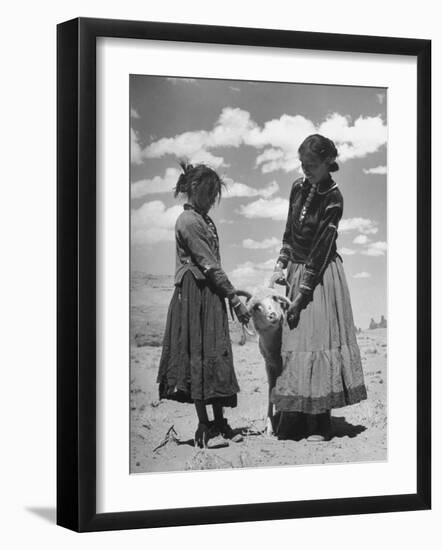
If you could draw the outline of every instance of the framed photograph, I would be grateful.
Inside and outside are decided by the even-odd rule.
[[[430,509],[431,503],[431,245],[431,44],[429,40],[81,18],[57,25],[58,249],[57,523],[76,532]]]

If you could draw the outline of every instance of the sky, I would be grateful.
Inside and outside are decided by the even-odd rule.
[[[332,139],[337,146],[339,171],[332,175],[344,196],[344,213],[338,229],[338,250],[341,254],[350,291],[356,327],[367,328],[371,318],[387,317],[387,120],[386,89],[326,85],[199,79],[130,75],[131,229],[131,269],[148,273],[174,275],[175,265],[174,224],[184,201],[173,197],[173,190],[180,173],[178,162],[182,158],[194,163],[203,162],[217,170],[227,186],[220,203],[210,213],[218,228],[223,267],[236,287],[250,290],[268,280],[278,255],[288,210],[288,198],[293,181],[302,175],[297,150],[304,138],[313,133],[320,133]]]

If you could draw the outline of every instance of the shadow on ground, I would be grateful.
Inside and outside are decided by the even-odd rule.
[[[332,417],[332,437],[336,437],[340,438],[348,436],[349,438],[353,438],[357,436],[363,432],[367,429],[365,426],[352,424],[346,421],[345,417]]]
[[[330,439],[347,437],[354,438],[368,429],[362,425],[349,423],[344,416],[341,417],[333,416],[327,420],[327,415],[311,415],[304,413],[291,412],[287,413],[282,413],[277,424],[278,439],[301,441],[311,435],[319,433],[326,433],[330,434]]]

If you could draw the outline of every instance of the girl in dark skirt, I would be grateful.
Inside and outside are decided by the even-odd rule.
[[[175,289],[168,312],[158,375],[160,397],[195,404],[198,421],[195,437],[195,444],[201,447],[210,446],[210,441],[219,443],[220,438],[232,439],[235,435],[223,415],[223,407],[236,407],[239,388],[234,369],[225,298],[229,300],[240,323],[247,323],[250,317],[246,307],[241,301],[220,264],[219,243],[216,227],[208,213],[211,208],[221,197],[223,183],[215,171],[203,165],[194,166],[182,163],[183,172],[177,183],[174,196],[183,195],[188,199],[175,225],[176,251]],[[207,404],[213,405],[214,423],[208,422]]]
[[[308,441],[322,441],[330,437],[331,427],[331,409],[353,404],[367,398],[359,349],[357,342],[349,293],[341,259],[336,250],[337,227],[343,213],[343,198],[330,173],[338,170],[336,146],[329,138],[316,134],[306,138],[298,150],[305,177],[295,181],[291,190],[289,210],[281,251],[271,281],[287,284],[287,294],[292,303],[287,313],[287,323],[283,326],[282,349],[283,370],[276,383],[272,396],[276,409],[281,412],[278,436],[282,439],[292,436],[308,435]],[[283,271],[286,267],[286,278]]]

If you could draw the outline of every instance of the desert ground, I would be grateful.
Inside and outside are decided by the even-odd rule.
[[[167,309],[173,290],[173,278],[136,272],[132,274],[131,293],[131,352],[130,373],[131,473],[231,468],[378,461],[387,460],[387,405],[386,401],[387,363],[387,334],[384,328],[360,331],[358,337],[369,399],[359,404],[332,411],[332,440],[319,444],[290,440],[280,441],[263,433],[267,403],[267,384],[263,360],[259,352],[256,338],[249,337],[244,345],[239,344],[240,337],[238,323],[231,322],[232,343],[236,373],[241,390],[238,396],[238,406],[234,409],[225,409],[225,414],[233,428],[243,433],[243,441],[218,449],[201,449],[193,447],[193,437],[196,426],[196,417],[193,405],[159,399],[156,378]]]

